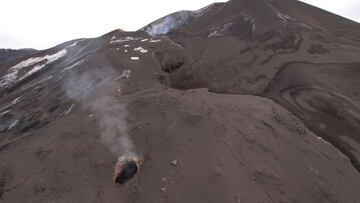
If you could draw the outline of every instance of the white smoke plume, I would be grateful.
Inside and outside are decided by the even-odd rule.
[[[129,136],[126,121],[127,113],[126,106],[118,100],[120,88],[119,82],[115,80],[117,74],[113,69],[108,67],[106,68],[102,67],[101,69],[89,68],[81,73],[74,73],[67,78],[65,85],[66,93],[70,98],[80,102],[83,108],[87,108],[94,113],[99,123],[101,130],[101,140],[105,145],[109,147],[112,153],[117,156],[120,156],[127,153],[135,153],[135,151],[133,143]]]

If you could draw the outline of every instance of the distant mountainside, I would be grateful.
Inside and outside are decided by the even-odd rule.
[[[18,50],[12,49],[0,49],[0,64],[6,63],[11,61],[14,60],[31,55],[37,52],[37,50],[33,49],[22,49]]]
[[[247,202],[360,202],[360,24],[354,22],[296,0],[231,0],[226,3],[217,3],[196,11],[180,11],[161,18],[136,32],[115,30],[97,38],[72,40],[47,50],[11,51],[0,61],[0,199],[5,202]],[[128,180],[125,184],[113,183],[121,174],[121,182]]]

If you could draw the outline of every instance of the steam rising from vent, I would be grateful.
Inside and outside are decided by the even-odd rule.
[[[102,131],[101,137],[103,142],[106,146],[109,146],[111,150],[114,154],[119,155],[132,152],[134,151],[134,147],[132,141],[131,141],[127,132],[126,118],[127,114],[126,109],[124,105],[119,103],[113,98],[110,96],[106,96],[101,98],[96,99],[91,106],[95,114],[100,119],[99,121]]]
[[[211,10],[215,3],[196,11],[181,11],[173,13],[157,20],[149,25],[148,25],[143,28],[142,29],[152,36],[157,36],[167,34],[178,29],[179,29],[187,24],[192,20],[200,17]]]
[[[180,28],[185,25],[192,19],[196,17],[197,17],[198,13],[190,11],[180,11],[167,16],[158,20],[144,28],[143,28],[146,32],[152,36],[156,36],[166,34]]]
[[[175,17],[171,16],[166,16],[162,21],[157,23],[157,22],[150,27],[145,29],[145,31],[149,33],[150,35],[155,36],[159,35],[166,34],[178,28],[179,28],[185,24],[190,20],[191,16],[192,15],[180,15]]]
[[[66,93],[71,98],[81,103],[83,107],[91,110],[98,119],[101,130],[101,139],[104,144],[109,147],[112,153],[117,156],[120,156],[127,153],[134,153],[134,146],[132,141],[129,137],[126,122],[127,113],[125,105],[119,102],[119,100],[116,96],[120,88],[119,83],[115,81],[116,73],[112,68],[89,68],[86,71],[69,76],[65,84]]]

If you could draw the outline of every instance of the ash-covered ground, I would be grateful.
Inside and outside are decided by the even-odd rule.
[[[22,51],[0,52],[0,202],[242,202],[360,202],[360,81],[360,24],[295,0],[232,0],[226,3],[217,3],[196,11],[181,11],[162,18],[135,32],[113,31],[97,38],[73,40],[43,51]],[[117,184],[112,181],[114,168],[119,156],[133,154],[143,158],[137,174],[125,184]]]

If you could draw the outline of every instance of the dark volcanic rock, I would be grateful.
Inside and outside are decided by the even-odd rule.
[[[182,11],[162,18],[135,32],[114,31],[97,38],[73,40],[49,49],[13,58],[6,57],[7,63],[0,63],[0,196],[4,202],[241,202],[359,202],[360,180],[360,103],[360,58],[360,28],[359,24],[295,0],[232,0],[226,3],[218,3],[197,11]],[[125,154],[135,154],[146,158],[140,169],[129,162],[118,182],[128,181],[120,186],[111,181],[116,160]],[[173,159],[179,161],[175,168],[171,163]]]
[[[154,50],[154,55],[156,59],[157,59],[162,70],[166,72],[170,73],[178,69],[185,63],[185,59],[184,52],[182,47],[171,47],[169,50],[168,48],[162,49],[160,48],[155,51]]]

